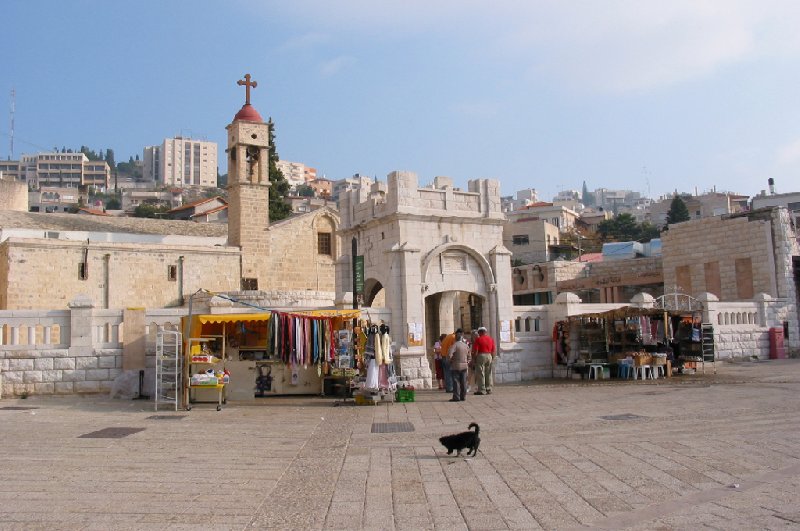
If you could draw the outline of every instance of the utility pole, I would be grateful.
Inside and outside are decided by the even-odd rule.
[[[14,133],[15,125],[14,127],[15,113],[15,90],[13,87],[11,90],[10,117],[10,145],[9,160],[14,160]]]

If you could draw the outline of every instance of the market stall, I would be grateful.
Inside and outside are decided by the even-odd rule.
[[[279,395],[302,394],[318,394],[343,398],[355,397],[357,403],[375,403],[380,400],[393,399],[398,386],[394,369],[390,331],[388,325],[359,319],[360,310],[311,310],[294,312],[274,311],[258,313],[202,314],[184,318],[183,326],[188,338],[185,342],[184,403],[189,408],[192,403],[216,403],[219,410],[227,400],[249,400]]]
[[[595,379],[616,377],[623,378],[654,378],[672,376],[673,371],[687,372],[695,370],[694,365],[707,359],[703,355],[704,347],[713,336],[707,325],[701,324],[702,312],[690,310],[673,310],[662,308],[645,308],[626,306],[611,311],[571,316],[566,320],[555,323],[553,330],[554,352],[553,367],[562,366],[573,372]],[[713,362],[713,344],[710,356]]]

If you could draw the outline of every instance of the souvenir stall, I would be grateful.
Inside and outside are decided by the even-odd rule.
[[[187,358],[184,368],[184,405],[199,402],[217,402],[220,406],[228,400],[250,400],[269,396],[293,394],[324,394],[326,377],[355,377],[354,364],[353,319],[360,315],[359,310],[314,310],[294,312],[272,311],[264,313],[204,314],[184,318],[183,329],[187,331],[184,347]]]
[[[384,323],[375,323],[368,321],[361,321],[355,330],[356,346],[354,350],[355,360],[353,366],[358,372],[358,376],[350,380],[351,391],[356,404],[363,405],[377,404],[379,401],[386,400],[394,401],[396,395],[403,401],[413,401],[413,390],[404,389],[398,390],[397,379],[393,362],[392,341],[390,333],[390,327]]]
[[[555,324],[553,330],[554,352],[554,366],[562,366],[585,377],[596,379],[615,377],[639,379],[673,376],[673,367],[683,371],[686,360],[695,360],[688,355],[701,347],[700,325],[701,313],[674,311],[661,308],[641,308],[628,306],[605,312],[581,314]]]

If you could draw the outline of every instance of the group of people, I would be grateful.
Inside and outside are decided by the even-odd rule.
[[[469,340],[460,328],[453,333],[448,335],[442,334],[434,346],[434,358],[436,377],[440,388],[452,394],[451,402],[465,401],[468,391],[468,372],[472,367],[477,388],[475,395],[492,394],[494,360],[498,354],[494,341],[488,333],[486,328],[481,325]]]

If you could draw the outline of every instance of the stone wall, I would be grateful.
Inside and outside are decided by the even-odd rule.
[[[0,243],[0,309],[7,308],[8,298],[8,283],[3,280],[8,278],[9,264],[9,246],[6,244]]]
[[[741,300],[742,289],[749,288],[748,293],[766,293],[776,297],[775,267],[771,221],[761,219],[749,219],[743,216],[732,218],[716,217],[680,223],[671,226],[662,237],[663,270],[665,290],[678,285],[687,294],[696,295],[703,292],[713,292],[715,286],[721,286],[721,293],[714,293],[723,301]],[[748,261],[751,265],[751,277],[744,271],[742,264]],[[685,268],[687,281],[681,280],[679,268]],[[710,278],[706,273],[712,268],[716,273]],[[690,286],[682,285],[688,282]]]
[[[7,178],[0,178],[0,210],[8,210],[24,212],[28,212],[28,190],[25,182]]]
[[[335,293],[335,257],[339,254],[341,243],[337,232],[338,218],[335,213],[327,209],[322,209],[275,224],[270,228],[269,276],[267,285],[269,290],[308,290]],[[318,253],[318,236],[321,233],[331,234],[331,254],[327,255]]]
[[[181,306],[185,296],[203,288],[213,291],[225,291],[239,289],[240,254],[238,249],[222,247],[208,248],[185,246],[91,243],[61,240],[41,240],[12,238],[0,244],[0,256],[6,255],[7,270],[8,288],[4,302],[5,309],[64,309],[70,300],[85,293],[100,307],[107,308]],[[78,268],[85,260],[87,264],[85,279],[81,279]],[[174,267],[174,277],[170,277],[169,265]]]
[[[110,393],[113,382],[121,372],[122,355],[120,349],[101,349],[75,353],[68,349],[55,350],[18,350],[5,352],[0,360],[0,373],[2,373],[2,396],[97,393]]]

